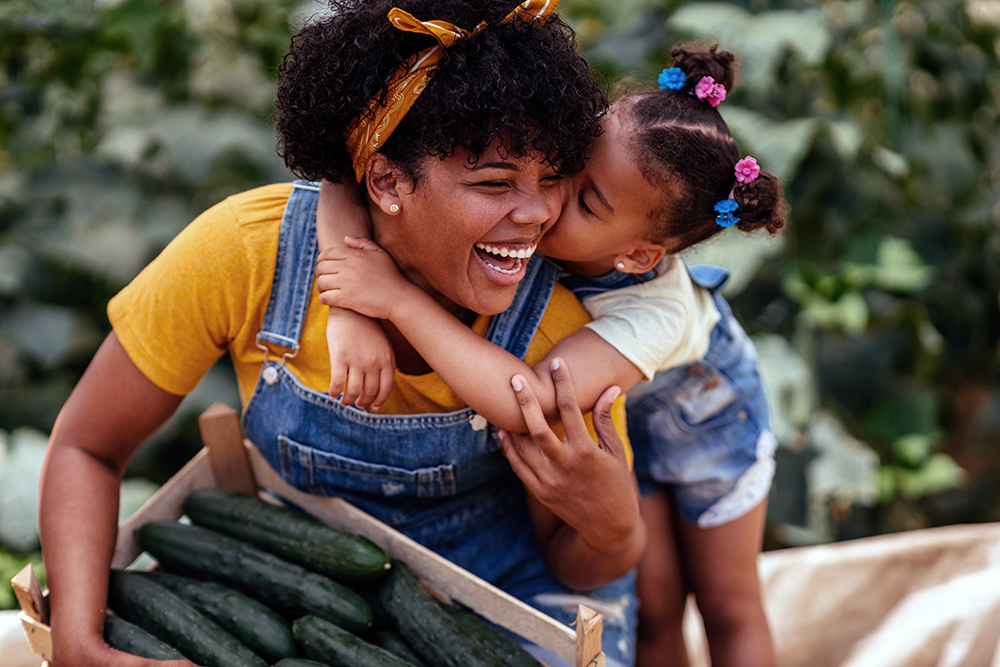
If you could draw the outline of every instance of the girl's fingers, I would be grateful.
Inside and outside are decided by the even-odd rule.
[[[575,395],[575,391],[569,370],[563,359],[556,358],[551,361],[551,376],[554,384],[557,404],[561,420],[569,441],[573,441],[578,437],[585,435],[589,436],[585,422]]]
[[[329,390],[330,397],[336,398],[344,393],[347,376],[347,370],[346,366],[338,364],[331,364],[331,378]]]
[[[346,386],[340,401],[341,405],[348,406],[356,403],[363,392],[364,388],[364,373],[359,371],[355,372],[348,370]]]
[[[555,456],[559,451],[561,443],[550,428],[536,397],[530,386],[522,375],[514,375],[511,381],[516,397],[530,436],[546,456]]]
[[[379,374],[363,373],[363,386],[360,395],[355,403],[356,407],[363,408],[370,405],[373,401],[378,392],[379,386]]]
[[[381,247],[372,240],[364,237],[360,237],[346,236],[344,240],[346,246],[355,249],[377,251],[384,251]]]
[[[379,382],[378,391],[371,405],[372,411],[377,411],[387,399],[392,389],[394,380],[394,367],[388,367],[380,369],[379,376]]]

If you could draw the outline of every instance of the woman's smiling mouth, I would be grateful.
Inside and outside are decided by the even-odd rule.
[[[531,257],[537,245],[532,245],[528,247],[519,247],[492,245],[479,242],[474,245],[482,261],[490,268],[500,273],[508,275],[516,275],[521,271],[524,261]]]

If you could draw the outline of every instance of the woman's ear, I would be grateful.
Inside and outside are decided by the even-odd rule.
[[[655,267],[666,254],[666,248],[662,243],[642,242],[630,250],[615,257],[615,266],[619,271],[627,273],[643,273]]]
[[[406,187],[409,181],[401,169],[382,154],[377,152],[370,157],[366,166],[366,187],[371,201],[387,215],[396,215],[400,210],[400,189]]]

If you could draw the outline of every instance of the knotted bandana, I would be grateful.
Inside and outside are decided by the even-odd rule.
[[[388,14],[389,21],[399,30],[432,36],[439,43],[419,52],[404,61],[390,77],[387,83],[388,91],[384,104],[379,104],[375,98],[370,101],[367,113],[362,114],[354,128],[347,133],[345,141],[352,160],[357,181],[362,182],[369,157],[381,148],[426,87],[446,49],[459,40],[467,38],[487,27],[483,21],[470,32],[442,20],[421,21],[399,8],[392,8]],[[559,0],[528,0],[519,5],[504,18],[503,23],[517,18],[531,22],[548,20]]]

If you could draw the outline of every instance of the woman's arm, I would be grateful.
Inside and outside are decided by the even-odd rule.
[[[574,394],[573,381],[565,361],[557,358],[552,360],[552,373],[561,419],[566,432],[562,440],[554,434],[543,416],[536,396],[520,376],[515,376],[511,383],[530,435],[500,434],[502,445],[514,471],[524,483],[528,493],[529,508],[537,537],[550,568],[563,585],[576,590],[590,590],[623,576],[637,565],[645,546],[646,532],[639,510],[637,485],[611,417],[611,406],[620,393],[618,387],[609,387],[599,398],[593,412],[593,419],[599,442],[593,442]]]
[[[574,381],[578,405],[588,413],[603,391],[612,384],[627,389],[641,378],[641,371],[614,348],[589,329],[581,329],[557,344],[544,359],[533,367],[473,332],[425,292],[402,277],[389,255],[369,239],[351,239],[342,251],[324,253],[320,262],[317,283],[323,303],[351,309],[369,316],[390,321],[459,397],[498,428],[522,434],[527,428],[518,402],[508,390],[510,378],[516,374],[522,375],[536,397],[546,419],[553,423],[560,421],[554,385],[549,372],[549,361],[558,355],[574,368],[584,369]]]
[[[332,396],[341,396],[342,405],[354,404],[377,411],[387,398],[392,388],[395,359],[391,345],[380,323],[351,310],[331,307],[327,323],[326,336],[331,365],[331,378],[329,391]],[[316,217],[317,242],[321,251],[331,248],[343,248],[344,236],[371,237],[371,221],[367,211],[356,201],[350,185],[323,180],[321,184]]]
[[[193,667],[189,661],[154,661],[131,656],[108,647],[102,636],[107,594],[108,574],[115,543],[119,509],[119,488],[127,463],[136,450],[175,411],[183,397],[164,392],[146,378],[130,360],[114,333],[108,336],[61,411],[54,426],[41,477],[39,514],[42,546],[50,599],[54,665],[61,667],[104,665],[116,667]]]

